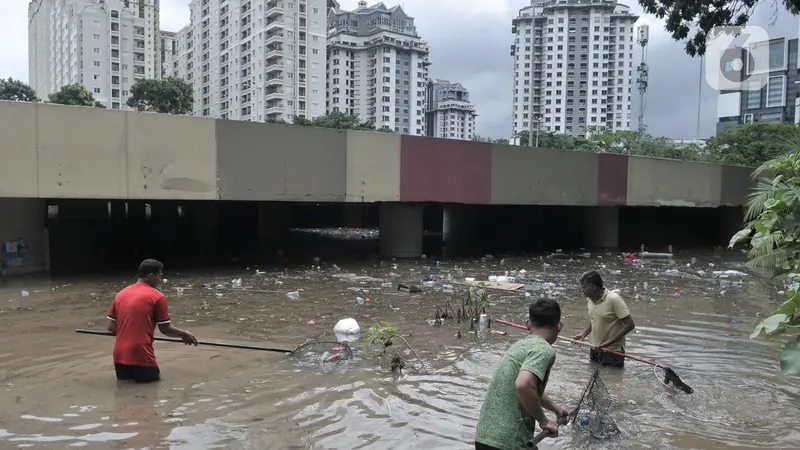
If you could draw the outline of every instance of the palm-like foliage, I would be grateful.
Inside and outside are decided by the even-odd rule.
[[[775,276],[784,275],[792,285],[786,294],[787,299],[773,315],[758,324],[751,338],[764,335],[765,339],[770,339],[791,330],[800,328],[800,248],[800,138],[784,141],[787,151],[783,156],[772,159],[755,170],[752,177],[757,180],[756,186],[746,202],[745,227],[731,238],[730,246],[749,239],[748,264],[756,268],[769,269]],[[782,374],[800,373],[800,337],[785,344],[780,357]]]
[[[785,155],[772,159],[755,169],[752,176],[757,183],[746,202],[745,215],[746,226],[731,239],[731,246],[746,239],[752,235],[748,257],[748,264],[753,267],[772,271],[775,276],[794,271],[800,258],[800,149],[800,138],[795,142],[787,140],[783,143],[788,151]]]

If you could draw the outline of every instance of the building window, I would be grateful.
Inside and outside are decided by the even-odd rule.
[[[746,109],[758,109],[761,105],[761,89],[759,89],[759,83],[754,81],[748,83],[748,90],[746,96]]]
[[[96,67],[100,67],[102,62],[94,60],[96,61],[93,61],[93,66]]]
[[[100,53],[100,48],[96,47],[93,48],[93,53],[98,54]]]
[[[92,89],[95,94],[99,94],[101,93],[101,89],[96,87]]]
[[[769,67],[770,71],[779,70],[785,70],[785,39],[780,39],[769,43]]]
[[[765,113],[761,114],[759,118],[759,122],[768,123],[772,123],[776,124],[781,123],[782,116],[782,112],[776,112],[774,113]]]
[[[785,103],[785,84],[786,80],[785,76],[775,76],[768,79],[767,87],[766,106],[769,107],[782,107]]]

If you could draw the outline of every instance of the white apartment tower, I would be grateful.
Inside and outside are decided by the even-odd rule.
[[[325,114],[325,61],[327,0],[191,0],[191,24],[179,32],[176,38],[178,48],[177,75],[191,83],[194,91],[194,115],[253,121],[292,121],[295,115],[308,118]]]
[[[162,30],[160,33],[161,35],[160,52],[161,77],[175,76],[176,72],[178,55],[178,46],[177,33]]]
[[[29,5],[29,82],[41,99],[45,98],[65,85],[79,83],[85,85],[97,101],[113,109],[125,109],[129,90],[137,79],[157,78],[161,75],[159,18],[159,0],[32,0]]]
[[[631,104],[636,70],[634,66],[635,42],[634,24],[639,17],[630,13],[628,7],[614,0],[533,0],[531,6],[522,8],[512,27],[515,39],[510,52],[514,60],[513,129],[514,136],[523,131],[539,131],[584,136],[594,128],[610,130],[627,130],[631,128]]]
[[[429,64],[429,48],[427,43],[421,39],[414,24],[414,19],[406,14],[400,6],[386,7],[382,2],[369,7],[365,1],[359,1],[357,9],[350,11],[340,10],[336,4],[328,13],[327,111],[348,113],[357,116],[360,120],[374,123],[376,128],[387,127],[399,133],[425,136],[425,95]]]
[[[475,133],[475,119],[477,114],[469,99],[469,92],[459,83],[452,83],[446,80],[432,79],[427,82],[426,115],[426,135],[432,137],[467,140],[472,140]]]

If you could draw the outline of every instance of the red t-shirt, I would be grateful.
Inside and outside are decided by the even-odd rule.
[[[136,366],[157,366],[153,343],[154,332],[157,325],[171,322],[165,296],[159,291],[145,283],[138,282],[125,288],[117,294],[108,312],[108,319],[115,321],[117,328],[113,356],[114,363]]]

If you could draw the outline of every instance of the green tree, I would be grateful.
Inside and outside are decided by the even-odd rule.
[[[480,142],[494,144],[508,144],[510,140],[501,138],[492,138],[474,134],[471,140],[475,142]]]
[[[192,86],[181,79],[174,77],[169,77],[162,79],[145,79],[139,80],[131,87],[130,96],[127,101],[128,106],[139,111],[146,111],[182,115],[191,113],[194,100]]]
[[[686,53],[692,56],[701,56],[705,54],[706,48],[705,44],[707,37],[714,37],[714,27],[729,26],[743,26],[747,24],[756,8],[761,2],[757,0],[703,0],[699,1],[685,0],[638,0],[645,13],[653,15],[661,19],[665,19],[665,29],[671,33],[673,39],[677,41],[686,41],[685,46]],[[780,4],[776,1],[768,4],[776,9],[775,14],[782,13],[785,9],[796,15],[800,9],[800,0],[781,0]],[[689,36],[694,30],[694,36]]]
[[[769,317],[759,323],[750,338],[761,336],[768,340],[789,332],[797,333],[800,328],[800,237],[800,151],[795,150],[789,154],[772,159],[755,170],[753,176],[758,179],[757,186],[746,202],[745,227],[731,238],[730,247],[745,241],[748,245],[748,264],[753,267],[770,271],[774,277],[784,276],[791,286],[786,293],[787,300]],[[780,357],[781,370],[783,374],[800,373],[800,336],[796,336],[784,345]],[[794,149],[800,148],[800,140],[794,140]]]
[[[76,106],[87,106],[92,107],[105,108],[105,106],[95,100],[91,92],[89,92],[82,84],[71,84],[63,86],[58,92],[49,95],[49,103]]]
[[[534,131],[532,144],[529,140],[530,132],[525,130],[517,133],[518,145],[522,146],[537,146],[540,148],[548,148],[568,150],[575,149],[578,141],[573,137],[569,135],[553,133],[548,131],[539,131],[538,134]]]
[[[394,131],[385,126],[376,129],[374,123],[370,122],[361,122],[356,115],[350,115],[340,112],[333,112],[315,118],[310,120],[306,118],[298,116],[294,116],[293,123],[296,125],[351,130],[374,131],[390,133]]]
[[[10,77],[7,79],[0,79],[0,100],[28,102],[38,102],[39,100],[36,93],[33,88],[19,80],[15,80]]]
[[[736,127],[728,127],[707,142],[705,149],[710,161],[725,164],[738,165],[756,167],[781,155],[788,153],[791,149],[791,142],[800,138],[800,128],[793,124],[773,124],[753,122]]]

